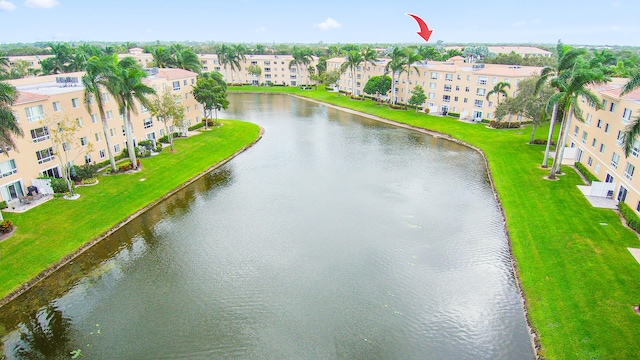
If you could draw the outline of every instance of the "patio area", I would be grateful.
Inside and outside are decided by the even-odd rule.
[[[582,185],[577,185],[578,188],[583,194],[591,204],[593,207],[600,208],[612,209],[616,210],[618,209],[617,204],[617,200],[613,199],[613,197],[603,196],[595,196],[591,195],[592,193],[592,186]]]
[[[34,196],[27,196],[12,201],[7,203],[8,207],[2,211],[6,212],[21,213],[29,210],[54,198],[52,194],[39,194]]]

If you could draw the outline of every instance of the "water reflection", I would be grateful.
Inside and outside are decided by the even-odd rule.
[[[18,325],[19,338],[15,342],[12,347],[12,351],[18,359],[52,359],[71,358],[71,352],[75,350],[72,344],[72,337],[70,333],[71,327],[71,321],[64,316],[61,310],[51,305],[47,305],[39,310],[35,316],[23,322]]]

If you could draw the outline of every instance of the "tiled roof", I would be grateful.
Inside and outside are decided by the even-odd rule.
[[[40,101],[44,101],[50,98],[49,97],[49,96],[33,93],[24,91],[17,91],[18,97],[16,101],[15,100],[14,105],[18,105],[23,104]]]
[[[186,78],[196,76],[197,74],[193,72],[186,70],[182,69],[166,68],[160,68],[162,69],[158,69],[158,73],[154,76],[158,77],[162,77],[165,78],[169,80]]]

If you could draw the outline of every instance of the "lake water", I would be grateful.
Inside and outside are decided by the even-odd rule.
[[[489,183],[481,155],[453,142],[379,123],[330,108],[281,95],[230,94],[231,108],[221,116],[255,122],[267,130],[262,140],[246,152],[138,218],[0,310],[0,326],[3,350],[7,358],[69,358],[74,350],[89,359],[533,359],[533,352],[512,268],[503,220]]]

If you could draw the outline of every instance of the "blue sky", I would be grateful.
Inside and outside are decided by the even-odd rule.
[[[100,1],[86,0],[0,0],[0,43],[47,41],[214,41],[256,43],[288,42],[307,43],[392,43],[423,42],[415,33],[419,26],[404,13],[413,13],[422,17],[434,31],[429,43],[438,41],[472,43],[556,43],[559,39],[568,44],[619,45],[640,45],[640,2],[627,0],[577,1],[572,0],[504,1],[440,1],[372,0],[366,1],[332,0],[300,1],[268,0],[186,0],[182,1],[114,0]]]

